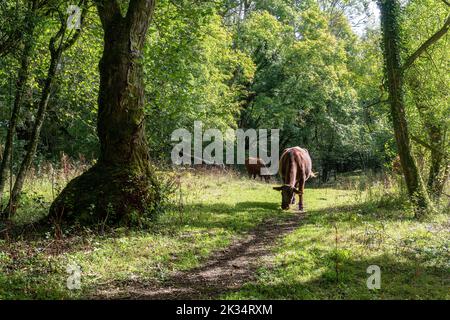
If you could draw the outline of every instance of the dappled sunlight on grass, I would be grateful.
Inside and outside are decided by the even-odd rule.
[[[35,298],[76,298],[88,295],[100,286],[111,285],[118,281],[129,280],[143,280],[162,281],[173,271],[190,269],[196,266],[213,251],[226,247],[234,240],[239,238],[243,232],[250,230],[267,218],[279,218],[289,214],[278,209],[278,194],[271,190],[270,185],[235,177],[229,177],[203,175],[199,177],[194,176],[182,182],[183,202],[179,202],[163,215],[147,230],[128,231],[124,229],[116,229],[112,233],[103,235],[88,233],[72,237],[69,232],[61,242],[53,241],[50,234],[35,241],[17,241],[13,243],[0,242],[6,253],[0,257],[3,263],[0,275],[0,297]],[[83,269],[83,290],[78,291],[65,290],[66,266],[69,262],[76,262]],[[38,272],[30,271],[25,266],[33,264],[43,269]],[[52,192],[44,191],[40,192],[44,199],[48,199]],[[40,184],[39,188],[48,189],[52,184]],[[49,246],[56,249],[51,253],[47,250]],[[48,259],[52,260],[50,269]],[[17,285],[8,285],[11,281]],[[55,284],[46,287],[46,283]]]
[[[448,276],[450,269],[450,257],[448,249],[449,237],[448,215],[438,215],[427,221],[416,221],[399,209],[376,206],[369,202],[339,205],[328,208],[310,210],[301,227],[284,238],[275,250],[271,268],[261,267],[256,282],[245,285],[242,290],[225,294],[222,298],[233,299],[448,299],[450,283]],[[379,265],[382,273],[381,290],[369,290],[366,285],[367,269],[370,265]]]
[[[280,210],[281,195],[272,189],[275,184],[250,180],[235,175],[203,174],[187,174],[182,177],[181,187],[173,196],[171,208],[146,229],[140,230],[117,229],[101,234],[86,230],[74,233],[69,229],[62,240],[55,240],[50,231],[33,240],[17,239],[10,241],[0,240],[0,298],[33,298],[52,299],[89,297],[101,288],[113,288],[127,282],[146,282],[163,283],[175,271],[196,268],[217,250],[223,249],[238,241],[264,221],[280,221],[293,215],[294,211]],[[259,270],[257,281],[246,285],[241,290],[224,294],[224,298],[352,299],[369,298],[448,298],[448,216],[440,214],[426,221],[415,221],[408,207],[396,191],[386,189],[381,185],[370,185],[370,191],[364,188],[358,189],[324,187],[315,188],[308,185],[305,194],[306,215],[297,229],[280,240],[272,258],[268,257]],[[42,179],[27,185],[28,196],[34,191],[42,208],[46,209],[53,196],[52,185]],[[66,285],[66,267],[71,262],[78,264],[83,272],[82,290],[67,290]],[[372,292],[366,288],[366,268],[371,264],[378,264],[382,270],[382,290]],[[36,217],[36,200],[24,198],[34,204],[29,206],[31,221]],[[17,217],[18,221],[26,221],[27,216],[25,209]]]

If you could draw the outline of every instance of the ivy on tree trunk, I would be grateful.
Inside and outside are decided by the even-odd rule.
[[[403,71],[400,58],[400,45],[399,20],[400,6],[398,0],[379,0],[383,38],[383,48],[387,81],[391,114],[395,137],[403,173],[409,196],[416,209],[416,217],[431,208],[431,203],[416,163],[412,153],[405,107],[403,81]]]

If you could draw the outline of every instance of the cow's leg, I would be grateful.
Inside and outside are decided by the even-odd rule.
[[[299,181],[299,192],[300,190],[299,197],[299,211],[304,211],[303,196],[305,183],[305,179],[301,179],[303,180]]]

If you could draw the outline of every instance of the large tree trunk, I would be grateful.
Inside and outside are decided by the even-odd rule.
[[[389,99],[392,119],[397,147],[404,177],[406,184],[409,196],[416,209],[416,215],[419,215],[431,206],[429,198],[416,163],[413,157],[412,153],[405,108],[403,86],[403,73],[400,60],[400,41],[398,19],[400,8],[398,0],[379,0],[379,4],[381,12],[381,19],[383,35],[383,41],[385,64],[389,93]]]
[[[141,55],[149,22],[154,11],[155,0],[131,0],[126,16],[123,17],[115,0],[103,0],[97,6],[104,31],[104,46],[103,55],[99,64],[100,76],[97,129],[100,142],[100,156],[97,163],[88,171],[69,183],[51,206],[50,216],[58,222],[78,222],[82,224],[100,223],[105,224],[128,223],[137,214],[143,214],[155,209],[159,202],[159,193],[157,181],[150,165],[149,152],[145,137],[144,94],[141,59]]]

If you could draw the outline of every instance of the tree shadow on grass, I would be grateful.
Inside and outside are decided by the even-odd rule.
[[[164,219],[168,217],[162,217],[163,225],[170,224],[172,227],[187,226],[198,228],[221,228],[232,231],[243,232],[250,230],[266,219],[275,218],[280,217],[284,213],[278,208],[278,204],[270,202],[249,202],[245,201],[233,205],[222,203],[206,204],[197,204],[187,205],[179,212],[173,212],[170,219]]]
[[[301,220],[292,212],[284,212],[278,209],[278,203],[247,201],[233,205],[220,203],[212,204],[196,204],[184,207],[184,213],[190,220],[180,222],[175,228],[186,225],[205,229],[220,228],[237,232],[255,231],[249,233],[250,238],[242,241],[207,259],[203,265],[198,268],[178,273],[167,283],[148,283],[137,281],[126,280],[117,284],[130,291],[111,296],[118,298],[147,298],[152,299],[167,298],[171,299],[216,298],[242,288],[236,296],[240,298],[283,299],[364,299],[416,298],[445,297],[448,286],[448,269],[424,267],[413,261],[399,262],[396,257],[385,255],[380,257],[357,260],[347,259],[341,262],[337,281],[333,259],[329,252],[322,254],[315,252],[316,256],[324,256],[317,267],[325,270],[310,280],[301,282],[298,276],[283,276],[289,269],[302,267],[302,261],[294,261],[272,269],[266,265],[266,274],[262,276],[273,280],[267,281],[255,279],[257,267],[254,262],[259,258],[272,254],[272,247],[279,238],[306,224],[318,225],[338,221],[348,221],[352,214],[365,208],[366,204],[346,205],[309,211],[305,220],[301,215]],[[382,270],[382,289],[378,291],[369,291],[365,284],[367,267],[373,264],[379,265]],[[371,214],[370,209],[367,214],[361,214],[362,221],[377,221],[379,216]],[[64,294],[63,292],[52,292],[50,287],[48,292],[43,295],[48,296]],[[299,244],[289,250],[303,250]],[[395,210],[390,219],[404,219],[395,215]],[[177,221],[176,215],[166,223]],[[275,219],[282,215],[288,219]],[[92,286],[88,291],[97,289]]]
[[[313,299],[409,299],[449,299],[448,289],[450,284],[448,276],[449,269],[443,266],[435,267],[423,266],[412,260],[400,262],[398,256],[385,254],[374,258],[360,259],[347,259],[339,262],[338,274],[331,253],[316,266],[324,270],[317,276],[310,280],[302,281],[298,279],[305,275],[301,269],[301,261],[291,261],[266,272],[266,276],[258,281],[244,285],[240,291],[229,291],[220,296],[242,299],[292,299],[296,300]],[[372,273],[367,273],[367,268],[373,265],[379,266],[381,273],[380,289],[371,289],[367,288],[367,282]],[[283,270],[290,270],[298,268],[297,274],[289,274]]]
[[[229,290],[237,289],[245,283],[255,278],[257,268],[261,260],[273,253],[273,247],[279,238],[295,230],[303,219],[303,215],[297,214],[282,220],[266,221],[254,228],[243,238],[233,242],[229,247],[214,252],[198,267],[187,270],[173,272],[164,282],[138,280],[132,281],[114,281],[96,289],[93,298],[124,299],[200,299],[211,298]]]
[[[404,221],[413,221],[414,217],[413,213],[401,208],[396,207],[390,208],[383,206],[379,206],[371,202],[363,202],[359,203],[335,206],[330,206],[325,208],[309,210],[308,213],[308,224],[323,223],[346,222],[352,221],[357,222]]]
[[[279,210],[279,203],[269,202],[260,202],[247,201],[243,202],[240,202],[235,205],[235,208],[239,210],[260,210],[258,209],[265,210],[270,210],[275,211]]]

